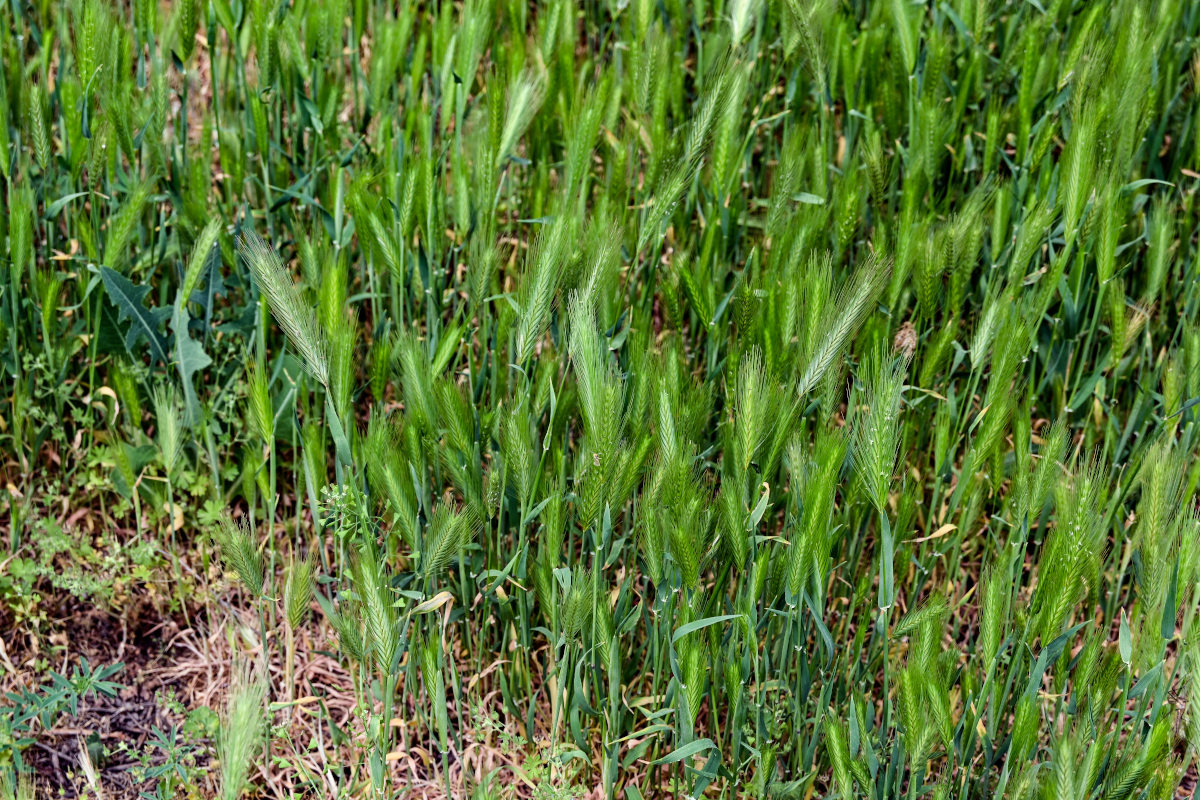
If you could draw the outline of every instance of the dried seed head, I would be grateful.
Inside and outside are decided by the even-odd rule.
[[[896,332],[893,341],[893,351],[907,359],[911,359],[916,350],[918,341],[915,329],[911,321],[905,321]]]

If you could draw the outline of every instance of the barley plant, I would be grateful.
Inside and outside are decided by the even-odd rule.
[[[467,0],[427,3],[350,0],[13,0],[0,8],[0,242],[0,798],[712,798],[1158,800],[1191,795],[1200,755],[1200,5],[1188,0]]]

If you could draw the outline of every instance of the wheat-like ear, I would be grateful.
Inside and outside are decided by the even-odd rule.
[[[349,600],[344,600],[338,610],[327,610],[326,615],[338,636],[338,641],[343,653],[353,662],[366,666],[370,666],[367,662],[366,645],[364,641],[362,629],[357,621],[362,615],[362,605]]]
[[[182,304],[187,303],[192,292],[198,284],[220,232],[221,224],[219,219],[213,218],[205,227],[195,241],[186,266],[186,270],[181,285],[178,302]]]
[[[266,685],[261,679],[249,680],[243,677],[229,698],[226,714],[221,726],[217,743],[217,750],[220,766],[221,800],[238,800],[248,788],[250,768],[255,752],[261,747],[264,728],[263,708],[266,695]]]
[[[400,645],[399,629],[395,605],[395,597],[384,570],[384,566],[373,542],[366,541],[352,566],[352,583],[361,600],[360,610],[364,621],[368,647],[374,658],[376,667],[381,673],[391,669],[393,660]]]
[[[705,639],[696,633],[681,638],[676,646],[678,653],[679,668],[683,691],[687,704],[687,729],[694,727],[701,703],[704,697],[708,672],[708,654]]]
[[[606,80],[592,87],[588,94],[567,138],[565,160],[565,197],[569,200],[574,199],[577,190],[582,186],[584,177],[588,174],[589,164],[592,148],[598,134],[610,83]]]
[[[844,725],[831,716],[827,716],[825,720],[825,747],[833,768],[834,777],[840,793],[842,797],[847,798],[855,796],[853,789],[853,782],[850,765],[850,757]]]
[[[269,377],[265,368],[259,365],[256,360],[250,360],[247,367],[247,409],[251,427],[264,443],[272,446],[274,439],[274,415],[269,392]]]
[[[797,32],[797,37],[802,50],[803,66],[812,78],[824,92],[826,75],[824,47],[819,35],[819,27],[815,24],[820,22],[820,15],[826,10],[824,1],[805,3],[801,0],[786,0],[784,6]]]
[[[29,260],[33,253],[33,224],[32,219],[36,203],[32,190],[27,186],[15,187],[9,196],[10,200],[8,208],[9,238],[9,258],[8,269],[23,271],[27,269]]]
[[[314,562],[311,552],[305,559],[293,562],[288,569],[283,598],[285,611],[289,626],[294,629],[299,627],[308,611],[313,591],[313,580]]]
[[[797,386],[798,395],[802,397],[818,384],[836,358],[843,350],[852,335],[867,317],[884,286],[890,272],[890,263],[873,253],[858,269],[839,293],[836,300],[828,306],[820,329],[828,332],[817,343],[812,353],[808,355],[807,364]]]
[[[248,526],[244,523],[235,523],[226,515],[221,515],[220,520],[220,529],[217,536],[222,558],[229,569],[236,573],[251,594],[256,597],[261,596],[264,586],[263,564]]]
[[[658,237],[665,221],[671,216],[700,167],[704,148],[717,115],[718,104],[727,102],[728,74],[724,63],[717,63],[706,80],[708,87],[695,109],[681,153],[659,179],[639,231],[637,249],[640,253],[654,237]]]
[[[733,399],[734,426],[738,445],[738,469],[746,470],[757,452],[768,437],[781,410],[773,407],[770,380],[763,363],[761,351],[755,346],[743,357],[737,373]]]
[[[883,513],[895,467],[900,441],[899,415],[907,360],[893,360],[881,349],[871,357],[869,372],[865,377],[866,390],[865,413],[861,413],[853,429],[854,451],[854,465],[868,498],[879,512]]]
[[[254,232],[245,233],[240,243],[240,252],[250,267],[257,286],[266,298],[274,316],[293,346],[300,354],[307,369],[320,384],[329,387],[328,358],[313,309],[306,303],[277,253]]]
[[[27,117],[26,124],[34,145],[34,154],[39,166],[45,169],[51,158],[51,145],[46,131],[45,112],[43,104],[43,92],[39,84],[33,84],[29,89],[27,104]]]
[[[737,46],[745,36],[762,6],[761,0],[734,0],[729,5],[731,32],[731,46]]]
[[[509,89],[507,109],[496,156],[499,160],[510,153],[537,113],[544,99],[545,81],[542,75],[527,69]]]
[[[113,268],[122,268],[126,260],[126,247],[136,232],[144,208],[150,197],[151,190],[157,179],[152,174],[134,186],[126,196],[122,206],[109,222],[109,234],[106,240],[103,254],[105,262]]]
[[[424,572],[426,576],[432,576],[450,563],[475,535],[477,524],[475,516],[469,509],[458,513],[453,512],[448,506],[439,505],[432,518],[424,552],[422,554]]]
[[[993,568],[983,579],[983,591],[979,606],[980,632],[977,640],[976,653],[981,659],[980,667],[985,672],[990,669],[998,653],[1009,620],[1009,601],[1011,590],[1011,581],[1006,570]]]
[[[172,470],[180,454],[183,443],[182,427],[183,421],[177,395],[173,385],[168,382],[155,387],[153,391],[153,402],[155,413],[156,434],[164,465],[168,472]]]
[[[520,290],[520,302],[521,308],[516,341],[516,362],[524,366],[533,354],[537,344],[545,333],[550,321],[552,306],[565,264],[571,256],[574,243],[575,230],[572,220],[564,218],[557,221],[545,232],[540,235],[536,246],[527,258],[529,269],[523,279]]]
[[[24,772],[14,775],[6,770],[0,773],[0,800],[35,800],[36,796],[35,789],[32,777],[29,773]]]

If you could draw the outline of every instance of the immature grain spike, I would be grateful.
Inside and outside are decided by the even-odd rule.
[[[304,365],[321,386],[329,387],[328,355],[313,309],[305,300],[275,251],[257,234],[250,230],[241,240],[240,250],[252,273],[256,284],[266,298],[276,320],[302,358]]]
[[[860,326],[872,309],[886,283],[890,268],[889,263],[872,252],[842,288],[836,299],[826,310],[822,318],[823,322],[818,328],[826,332],[806,356],[806,366],[797,385],[797,395],[803,397],[817,385],[838,356],[842,354],[852,335]]]
[[[497,150],[497,159],[501,159],[511,154],[517,142],[527,129],[540,108],[544,98],[545,88],[545,80],[541,74],[528,69],[509,87],[507,108]]]
[[[213,218],[208,222],[194,242],[181,285],[179,295],[180,302],[185,303],[189,302],[193,291],[197,288],[203,278],[204,270],[213,254],[221,228],[221,221],[217,218]],[[219,249],[216,255],[219,259]]]
[[[284,586],[283,605],[289,626],[293,629],[299,628],[308,612],[313,595],[314,562],[311,552],[306,558],[294,561],[288,567]]]
[[[226,564],[239,578],[249,593],[256,598],[262,595],[264,586],[264,572],[262,559],[255,542],[251,530],[244,520],[234,523],[226,514],[219,517],[220,527],[217,537],[221,555]]]
[[[219,774],[222,800],[237,800],[249,790],[252,762],[256,753],[261,750],[263,734],[265,730],[264,707],[267,692],[265,682],[260,679],[252,680],[244,676],[235,687],[229,698],[226,710],[217,739],[217,751],[220,765]]]
[[[153,389],[153,403],[155,411],[156,435],[161,456],[168,473],[172,470],[179,458],[184,441],[183,436],[183,417],[176,391],[172,383],[162,383]]]
[[[853,429],[855,467],[867,497],[879,512],[883,514],[894,471],[900,443],[900,427],[899,414],[907,361],[893,360],[882,350],[872,356],[865,379],[866,391],[861,401],[863,409]]]
[[[396,605],[396,597],[389,585],[380,554],[371,542],[366,542],[362,547],[353,566],[352,583],[360,599],[365,633],[365,643],[375,662],[375,668],[382,673],[389,671],[400,643],[400,633]]]

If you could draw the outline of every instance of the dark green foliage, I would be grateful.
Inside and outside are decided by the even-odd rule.
[[[0,276],[0,500],[10,552],[0,598],[17,623],[36,619],[60,551],[38,558],[37,525],[74,504],[101,509],[125,549],[162,555],[132,580],[170,586],[163,609],[218,625],[236,603],[257,613],[257,630],[229,642],[253,652],[218,736],[223,797],[243,797],[265,768],[343,795],[513,797],[533,786],[546,797],[593,791],[603,797],[1169,797],[1196,760],[1200,554],[1200,285],[1196,261],[1200,11],[1184,0],[715,1],[377,3],[76,0],[6,4],[0,43],[0,162],[5,258]],[[299,739],[304,653],[335,649],[358,704],[347,735],[326,711],[316,743]],[[502,739],[517,770],[474,774],[473,748]],[[18,766],[28,738],[12,710],[0,770]],[[326,771],[297,778],[301,749]],[[420,752],[421,787],[399,762]]]

